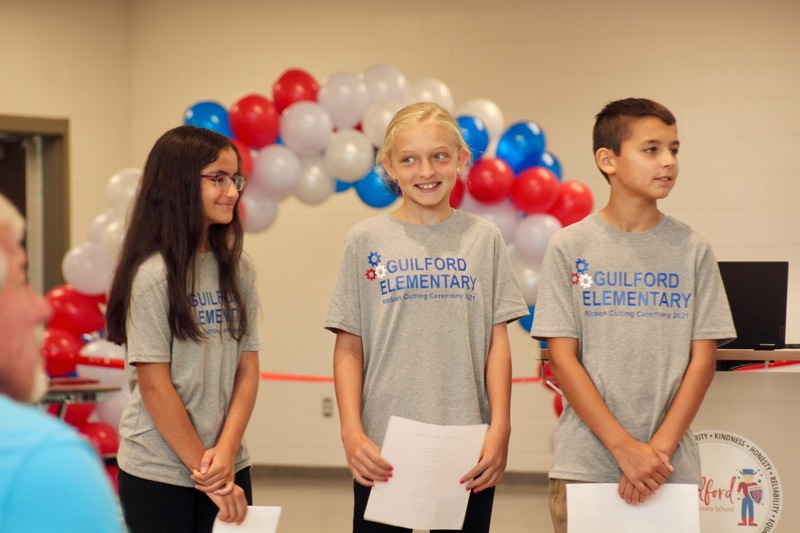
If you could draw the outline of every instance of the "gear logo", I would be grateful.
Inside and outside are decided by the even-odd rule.
[[[587,260],[579,257],[575,262],[575,266],[576,272],[571,272],[571,281],[573,286],[579,286],[585,289],[591,288],[593,284],[593,276],[588,272],[589,268],[589,264]]]
[[[374,281],[377,279],[383,279],[387,274],[387,270],[385,266],[381,264],[382,257],[377,251],[373,251],[368,254],[367,262],[369,266],[365,273],[366,279],[370,281]]]

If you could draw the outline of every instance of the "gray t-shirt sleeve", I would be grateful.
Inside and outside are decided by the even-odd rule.
[[[152,363],[171,362],[172,338],[168,321],[169,305],[166,289],[166,276],[162,262],[147,261],[137,272],[132,285],[127,326],[127,360],[129,364],[144,362]]]
[[[558,233],[552,237],[544,257],[540,278],[540,284],[535,307],[533,324],[531,335],[538,340],[557,337],[579,338],[579,331],[573,305],[572,269],[561,244],[563,234]]]
[[[360,289],[357,277],[353,275],[358,266],[358,226],[348,232],[345,239],[343,255],[329,306],[328,314],[324,324],[325,328],[331,331],[342,330],[357,336],[362,336],[362,325],[360,301]]]
[[[261,312],[258,294],[256,287],[256,275],[255,270],[249,260],[243,258],[240,264],[240,289],[244,304],[247,310],[248,326],[240,343],[240,351],[259,351],[262,347],[259,330],[260,312]]]

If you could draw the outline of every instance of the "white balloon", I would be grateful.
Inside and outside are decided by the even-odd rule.
[[[125,235],[126,227],[124,220],[120,218],[109,222],[103,230],[99,244],[111,262],[115,263],[122,247]]]
[[[75,369],[80,377],[96,380],[103,385],[116,386],[122,386],[125,381],[124,370],[122,369],[93,365],[78,364]],[[85,355],[81,349],[81,355]]]
[[[419,102],[431,102],[436,103],[452,113],[454,103],[452,94],[448,87],[438,79],[432,78],[425,78],[411,85],[408,89],[405,100],[407,104]]]
[[[481,156],[481,159],[487,158],[496,157],[496,153],[497,147],[499,143],[499,137],[493,138],[490,137],[489,142],[486,149]]]
[[[284,144],[301,156],[321,153],[328,143],[334,128],[332,117],[323,106],[316,102],[301,101],[288,106],[281,115],[280,128],[280,136]]]
[[[264,231],[274,223],[277,217],[279,205],[277,200],[255,189],[248,189],[242,196],[240,200],[240,214],[244,231],[251,233],[256,233]]]
[[[361,132],[351,129],[343,129],[334,134],[329,143],[324,158],[327,170],[337,179],[351,183],[358,181],[368,174],[374,163],[375,152],[371,141]]]
[[[100,420],[114,428],[118,428],[122,414],[130,398],[130,391],[127,385],[122,385],[119,391],[106,394],[103,401],[99,403],[95,406],[95,412]],[[119,373],[124,375],[123,370],[115,370]]]
[[[93,242],[99,244],[102,236],[103,231],[108,224],[113,221],[122,218],[120,214],[113,208],[108,208],[96,217],[90,224],[88,228],[88,238],[89,242]]]
[[[373,145],[377,147],[382,147],[387,127],[394,116],[403,106],[398,100],[382,99],[374,102],[367,108],[362,121],[362,128],[364,133]]]
[[[316,205],[322,203],[334,193],[336,184],[335,180],[327,170],[322,156],[314,156],[302,160],[302,171],[300,181],[294,191],[294,195],[300,202],[310,205]]]
[[[499,139],[504,131],[504,123],[502,111],[495,103],[487,99],[480,98],[471,100],[466,103],[457,110],[456,116],[468,115],[478,118],[483,122],[489,136],[490,140]]]
[[[508,249],[516,279],[522,293],[523,298],[528,306],[535,305],[538,294],[540,278],[541,262],[532,262],[518,252],[515,246],[509,246]]]
[[[62,261],[62,273],[66,282],[70,284],[79,292],[89,295],[106,294],[113,270],[113,265],[99,244],[88,242],[77,247],[70,249],[65,255]]]
[[[300,160],[296,153],[285,146],[279,145],[270,145],[258,151],[254,163],[249,184],[276,199],[280,199],[288,197],[299,182],[302,169]]]
[[[495,224],[501,231],[504,239],[507,244],[512,243],[518,225],[521,219],[520,213],[515,207],[511,201],[507,199],[497,204],[488,205],[479,203],[470,197],[475,204],[471,206],[471,211]],[[469,195],[465,194],[465,198]]]
[[[79,376],[96,380],[103,385],[118,386],[119,391],[105,393],[102,401],[97,404],[94,411],[100,420],[115,428],[119,426],[121,416],[130,396],[130,392],[124,369],[92,365],[77,365],[76,369]],[[86,356],[102,357],[110,359],[125,360],[125,348],[103,339],[98,339],[88,343],[81,348],[79,354]]]
[[[109,181],[106,188],[106,195],[110,205],[119,213],[123,214],[126,213],[129,205],[136,194],[141,176],[141,170],[133,168],[126,168],[121,170],[112,176]]]
[[[79,354],[87,356],[102,357],[119,360],[124,360],[126,351],[124,347],[104,339],[96,339],[86,344],[80,349]]]
[[[371,103],[383,99],[391,99],[401,102],[405,101],[407,89],[406,77],[398,68],[391,65],[379,64],[366,69],[362,74],[362,79],[368,90]]]
[[[370,102],[370,97],[367,87],[357,75],[347,72],[342,72],[330,76],[321,86],[318,93],[318,101],[329,113],[332,117],[334,126],[338,129],[355,127],[360,121]]]
[[[464,192],[461,204],[460,203],[459,209],[470,212],[476,214],[479,212],[484,205],[479,202],[471,196],[467,187],[466,179],[463,181],[464,187]]]
[[[531,214],[522,219],[518,225],[513,241],[517,250],[528,261],[532,263],[540,263],[543,258],[548,244],[552,235],[562,228],[561,224],[554,216],[547,214]]]

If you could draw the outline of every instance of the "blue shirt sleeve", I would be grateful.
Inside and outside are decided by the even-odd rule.
[[[118,499],[115,495],[97,452],[77,435],[65,431],[41,441],[22,458],[10,481],[1,529],[8,531],[81,533],[117,533],[126,531]]]

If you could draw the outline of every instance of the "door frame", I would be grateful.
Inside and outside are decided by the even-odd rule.
[[[63,119],[5,115],[0,114],[0,132],[18,135],[24,138],[41,137],[41,175],[42,179],[41,218],[39,225],[43,237],[41,245],[42,259],[41,265],[43,292],[64,283],[61,266],[63,258],[69,249],[70,235],[69,120]]]

